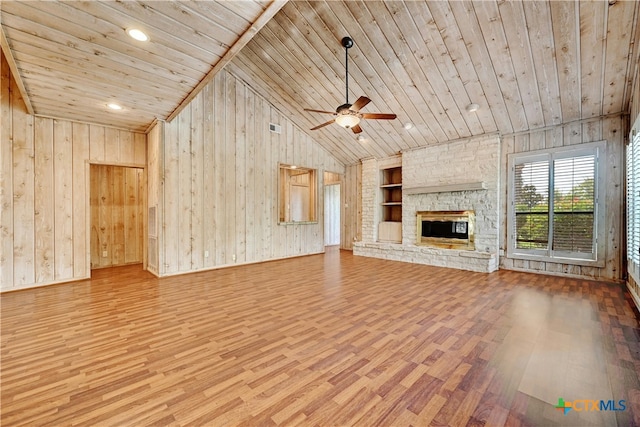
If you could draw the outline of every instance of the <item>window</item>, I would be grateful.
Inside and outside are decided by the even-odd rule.
[[[633,271],[637,271],[638,266],[640,266],[640,121],[636,121],[636,125],[631,133],[630,143],[627,147],[626,159],[627,175],[627,257],[630,262]]]
[[[519,154],[509,155],[510,185],[509,222],[509,255],[514,258],[583,260],[579,264],[589,263],[598,261],[598,232],[603,230],[603,207],[599,206],[598,188],[603,184],[604,171],[598,160],[603,153],[604,142],[581,145],[577,148],[563,148]]]

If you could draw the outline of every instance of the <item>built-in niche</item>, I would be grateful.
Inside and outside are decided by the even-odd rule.
[[[317,223],[317,171],[314,169],[293,165],[279,164],[279,224],[304,223]]]

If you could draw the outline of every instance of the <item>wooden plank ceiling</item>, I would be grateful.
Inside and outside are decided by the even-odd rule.
[[[282,5],[284,1],[254,0],[214,2],[206,1],[189,2],[175,1],[11,1],[0,1],[2,27],[28,98],[36,114],[100,123],[138,131],[145,130],[155,118],[167,119],[189,96],[218,64],[228,62],[229,55],[243,45],[256,31],[254,24],[272,16]],[[126,34],[128,28],[139,28],[151,37],[148,42],[135,41]],[[120,104],[124,109],[117,112],[107,110],[106,105],[112,102]]]
[[[373,100],[362,112],[394,112],[399,118],[392,121],[363,120],[363,141],[336,123],[313,132],[314,139],[347,165],[362,158],[387,156],[408,149],[475,135],[498,132],[504,134],[542,128],[579,119],[629,112],[633,78],[638,72],[639,2],[610,0],[590,2],[564,1],[292,1],[283,6],[259,1],[121,2],[21,2],[4,0],[2,4],[2,26],[35,113],[102,123],[138,130],[145,129],[155,117],[168,118],[222,58],[233,58],[226,68],[244,80],[305,130],[331,119],[331,115],[303,112],[303,107],[331,111],[345,101],[345,59],[340,40],[348,34],[356,44],[349,51],[349,102],[364,94]],[[146,44],[132,43],[123,30],[136,24],[150,31],[151,41]],[[254,35],[256,23],[269,7],[279,11]],[[125,114],[105,111],[104,105],[112,99],[125,105]],[[239,52],[232,51],[235,42],[251,39]],[[479,103],[480,109],[471,113],[465,110],[470,103]],[[413,129],[404,129],[404,123],[413,123]]]

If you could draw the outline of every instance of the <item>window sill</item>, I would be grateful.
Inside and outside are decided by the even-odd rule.
[[[535,255],[516,253],[507,253],[506,258],[511,259],[517,259],[534,261],[543,262],[547,262],[559,264],[575,265],[591,267],[597,267],[601,268],[605,266],[604,260],[592,260],[575,258],[559,257],[552,257]]]
[[[290,221],[286,222],[282,221],[277,223],[279,224],[278,225],[286,226],[291,225],[309,225],[318,224],[318,221]]]

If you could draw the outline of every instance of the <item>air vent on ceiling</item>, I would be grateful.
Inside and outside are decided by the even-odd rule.
[[[280,134],[281,132],[281,126],[273,123],[270,123],[269,125],[269,129],[272,133],[273,132]]]

